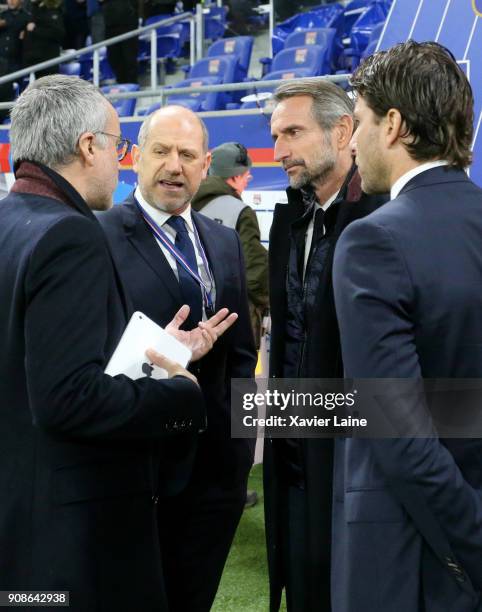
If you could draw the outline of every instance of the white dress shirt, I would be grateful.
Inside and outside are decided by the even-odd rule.
[[[433,162],[428,162],[420,165],[401,176],[393,185],[390,192],[391,200],[395,199],[399,194],[405,185],[412,179],[423,172],[437,167],[449,165],[447,160],[438,160]]]
[[[214,306],[216,297],[214,280],[205,267],[203,259],[195,239],[194,227],[191,212],[190,204],[180,215],[185,220],[189,238],[193,245],[196,256],[198,271],[201,278],[210,291],[211,298]],[[137,187],[134,194],[135,198],[139,204],[163,231],[172,243],[175,244],[176,232],[167,222],[172,215],[151,206],[143,197],[140,188]],[[157,243],[169,264],[177,279],[179,280],[176,259],[154,234]],[[205,305],[203,299],[203,321],[207,318],[205,310]]]

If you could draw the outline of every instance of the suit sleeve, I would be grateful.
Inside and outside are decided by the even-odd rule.
[[[27,381],[33,422],[39,427],[57,434],[83,438],[156,438],[174,433],[200,429],[204,423],[204,409],[201,392],[196,385],[182,376],[160,382],[145,378],[134,382],[124,376],[111,377],[103,373],[107,359],[105,349],[109,322],[107,318],[109,302],[119,299],[116,292],[112,295],[110,261],[100,225],[80,216],[68,216],[49,228],[33,250],[25,282],[26,306],[25,324]]]
[[[413,288],[405,261],[391,233],[369,218],[352,223],[343,233],[336,248],[334,264],[334,287],[336,308],[340,327],[343,358],[346,376],[350,378],[397,378],[420,379],[422,375],[415,344],[415,330],[411,311],[414,301]],[[430,516],[437,524],[437,528],[446,538],[455,556],[476,587],[482,588],[482,498],[464,479],[453,457],[437,437],[426,438],[402,438],[367,441],[393,493],[401,502],[421,533],[425,535],[423,526],[411,510],[417,504],[426,508]]]

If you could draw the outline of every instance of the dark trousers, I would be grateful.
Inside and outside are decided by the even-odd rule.
[[[330,601],[329,567],[325,567],[328,563],[326,551],[314,550],[310,543],[308,521],[307,496],[305,490],[292,486],[283,484],[283,503],[280,509],[280,536],[282,564],[285,581],[285,587],[287,607],[288,612],[330,612],[331,607]]]
[[[138,42],[137,38],[132,38],[107,48],[107,55],[109,63],[116,76],[117,83],[138,83],[137,61],[138,47]],[[105,33],[107,38],[117,36],[131,29],[135,29],[135,24],[130,28],[126,29],[121,27],[110,27],[106,25]]]
[[[244,508],[247,479],[231,488],[224,488],[208,481],[191,483],[182,493],[174,497],[159,499],[159,518],[160,544],[164,570],[165,584],[169,606],[169,612],[209,612],[215,597],[233,538]]]

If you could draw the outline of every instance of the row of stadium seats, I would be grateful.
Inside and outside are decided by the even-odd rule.
[[[338,3],[316,7],[308,12],[299,14],[276,26],[272,41],[274,58],[262,58],[263,74],[261,81],[349,72],[356,67],[363,56],[373,52],[381,32],[392,0],[353,0],[345,7]],[[257,104],[250,102],[240,105],[240,99],[245,91],[229,94],[223,92],[189,93],[189,88],[201,86],[243,82],[247,80],[254,38],[249,35],[216,40],[210,46],[205,57],[191,66],[184,67],[187,77],[171,86],[186,89],[186,93],[169,96],[169,102],[185,105],[195,111],[221,110],[225,108],[251,107]],[[189,38],[189,23],[177,23],[156,28],[157,54],[159,58],[177,58],[181,56]],[[88,56],[60,67],[62,73],[77,74],[83,78],[91,79],[92,57]],[[216,30],[214,25],[208,33],[215,38],[224,32],[226,14],[225,7],[212,7],[211,17],[223,26]],[[135,114],[136,98],[126,100],[116,100],[114,104],[120,116],[129,116]],[[140,38],[139,63],[146,62],[150,59],[150,35]],[[114,93],[139,90],[138,85],[126,84],[102,88],[105,93]],[[113,76],[106,58],[105,50],[101,50],[100,62],[101,78],[107,79]],[[156,22],[169,15],[157,15],[146,20],[146,25]],[[139,114],[150,112],[160,105],[156,104]]]

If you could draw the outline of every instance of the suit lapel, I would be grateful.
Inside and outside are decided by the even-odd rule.
[[[216,290],[216,300],[215,309],[216,311],[220,308],[223,286],[224,288],[225,270],[223,261],[225,257],[218,249],[218,242],[210,236],[209,225],[206,219],[200,214],[192,210],[192,217],[198,231],[201,242],[206,254],[211,272],[214,278]]]
[[[129,241],[159,278],[162,284],[179,306],[181,306],[183,302],[178,281],[170,265],[152,233],[145,222],[135,203],[133,196],[131,196],[122,207],[123,211],[123,220],[126,236]]]

